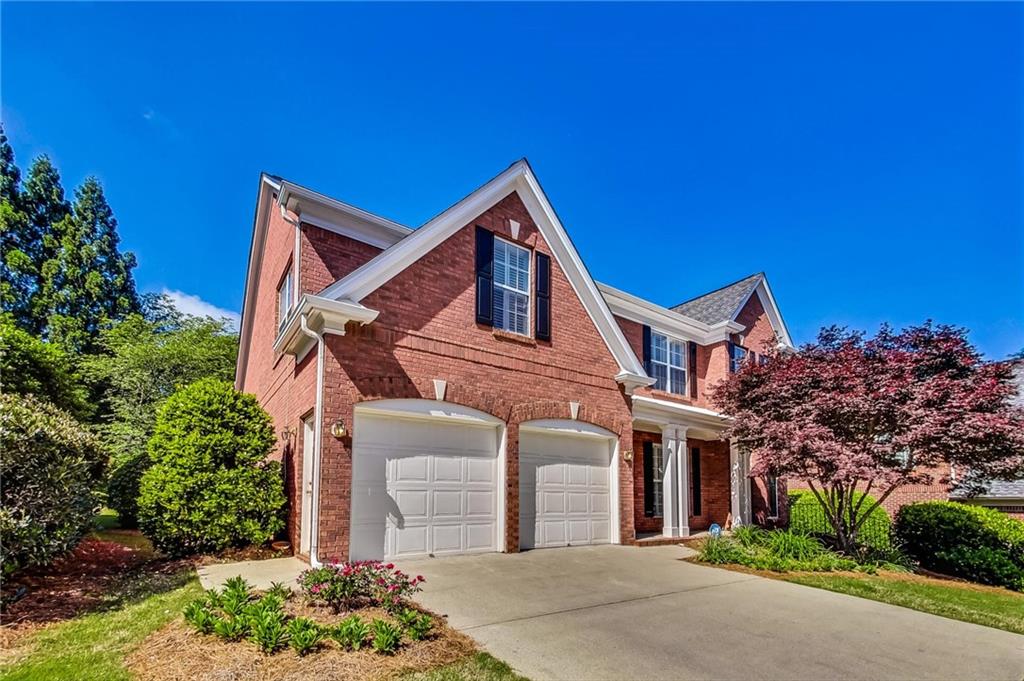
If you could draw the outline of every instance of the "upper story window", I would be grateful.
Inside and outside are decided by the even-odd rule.
[[[280,284],[277,291],[278,301],[278,317],[279,327],[278,331],[280,332],[284,325],[292,308],[293,302],[293,273],[290,265]]]
[[[674,340],[664,335],[651,331],[651,359],[652,377],[656,379],[654,389],[681,395],[687,394],[686,342]]]
[[[734,373],[739,372],[744,362],[747,360],[749,354],[747,349],[739,345],[731,345],[730,368],[730,372]]]
[[[530,335],[530,252],[526,249],[496,238],[494,242],[493,271],[493,327],[523,335]]]

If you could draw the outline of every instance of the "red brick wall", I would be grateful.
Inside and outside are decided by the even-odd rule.
[[[518,196],[512,193],[362,301],[367,306],[382,312],[373,324],[363,327],[350,324],[345,336],[329,336],[325,383],[325,425],[340,419],[353,424],[354,407],[359,401],[390,397],[434,397],[432,378],[448,380],[447,400],[483,410],[507,421],[506,550],[518,551],[518,423],[537,418],[570,418],[569,401],[581,403],[579,419],[599,425],[619,435],[621,450],[632,448],[632,424],[626,398],[613,378],[619,369],[556,260],[552,258],[552,337],[550,343],[518,338],[475,323],[474,225],[480,225],[511,241],[509,219],[520,222],[519,244],[544,253],[551,253]],[[348,557],[352,437],[340,439],[324,437],[320,548],[324,556]],[[623,543],[633,539],[633,474],[630,465],[620,460],[620,532]]]
[[[314,348],[298,365],[294,356],[275,353],[273,347],[278,327],[277,286],[294,257],[295,227],[283,219],[278,211],[271,209],[254,305],[251,340],[242,390],[254,394],[273,419],[276,433],[288,428],[294,434],[287,442],[279,439],[273,457],[284,462],[289,509],[287,533],[292,544],[298,551],[299,543],[298,532],[303,442],[302,419],[311,413],[315,405],[316,353]],[[379,249],[323,229],[304,224],[301,231],[299,293],[316,293],[333,281],[332,276],[342,276],[375,255]]]
[[[742,340],[742,346],[761,355],[767,347],[773,347],[777,342],[775,333],[762,304],[756,293],[750,297],[736,318],[736,322],[743,325],[746,329],[734,340],[738,342]]]
[[[701,515],[689,515],[689,525],[691,532],[707,529],[714,522],[724,527],[730,508],[731,499],[730,494],[729,447],[727,441],[687,439],[687,463],[694,447],[699,447],[701,452]],[[662,443],[662,434],[634,430],[633,442],[634,452],[633,507],[637,532],[661,532],[664,520],[660,517],[647,517],[644,513],[644,495],[643,446],[644,442]]]
[[[347,275],[379,253],[381,249],[346,236],[305,223],[301,223],[301,272],[300,293],[317,293]]]

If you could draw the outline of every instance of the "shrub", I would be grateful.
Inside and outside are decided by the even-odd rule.
[[[40,340],[16,325],[10,315],[0,315],[0,373],[2,377],[4,394],[31,395],[69,413],[75,419],[86,420],[93,414],[94,408],[89,402],[86,391],[74,369],[75,364],[60,346]]]
[[[359,650],[371,633],[370,627],[357,615],[351,615],[340,622],[335,629],[331,632],[331,636],[344,648],[355,650]]]
[[[309,569],[301,573],[298,579],[301,591],[309,602],[327,605],[337,612],[344,608],[350,608],[361,602],[369,602],[383,607],[394,613],[408,597],[421,590],[420,584],[424,581],[422,576],[412,577],[399,570],[391,563],[386,564],[380,561],[360,561],[351,563],[337,563]]]
[[[373,636],[372,645],[375,651],[382,654],[393,654],[397,649],[401,641],[402,629],[397,625],[388,621],[380,619],[374,619],[371,626]]]
[[[213,632],[222,639],[229,641],[235,641],[239,640],[247,634],[248,628],[246,618],[240,614],[233,616],[229,614],[215,619],[213,626]]]
[[[303,656],[316,649],[320,646],[326,635],[325,630],[313,620],[303,617],[297,617],[287,622],[286,626],[289,644],[298,655]]]
[[[715,564],[742,564],[745,558],[742,548],[736,541],[726,537],[710,537],[704,541],[699,554],[699,561]]]
[[[814,494],[808,490],[794,490],[789,493],[789,504],[790,514],[789,529],[802,534],[808,534],[820,537],[834,537],[835,532],[828,520],[824,511]],[[885,509],[879,506],[865,520],[858,533],[858,542],[870,548],[885,549],[890,548],[890,519]],[[862,506],[861,514],[877,501],[872,496],[855,493],[854,498],[855,505],[866,496]]]
[[[32,396],[0,395],[0,468],[3,478],[0,488],[0,558],[3,574],[8,575],[25,566],[46,564],[74,547],[89,528],[99,504],[96,491],[102,477],[104,456],[98,440],[67,413]]]
[[[266,460],[276,441],[270,418],[252,396],[236,391],[229,383],[213,379],[203,379],[173,394],[160,410],[155,431],[147,446],[153,464],[143,475],[140,489],[139,508],[140,527],[159,549],[172,555],[219,551],[231,546],[264,543],[285,525],[280,515],[285,499],[279,463]]]
[[[1017,590],[1024,590],[1024,523],[993,509],[953,502],[931,501],[903,506],[897,514],[894,530],[905,551],[924,568],[986,584],[1001,586]]]
[[[185,620],[192,626],[201,633],[205,634],[209,634],[213,632],[213,628],[217,618],[212,612],[206,599],[199,599],[188,604],[184,611]]]

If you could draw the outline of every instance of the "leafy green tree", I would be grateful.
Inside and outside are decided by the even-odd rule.
[[[221,320],[184,316],[176,311],[165,298],[150,300],[148,307],[156,312],[155,316],[134,314],[100,333],[97,346],[100,352],[83,360],[83,372],[98,394],[102,394],[105,415],[99,429],[111,457],[107,502],[120,514],[122,525],[133,526],[137,520],[137,501],[141,476],[151,463],[145,447],[153,432],[159,407],[177,389],[206,377],[227,380],[232,378],[237,350],[237,335]]]
[[[236,391],[228,381],[204,379],[178,391],[167,400],[159,412],[154,433],[147,447],[154,464],[143,474],[140,490],[139,513],[140,527],[158,548],[172,555],[184,555],[265,542],[284,526],[281,514],[285,499],[280,463],[268,459],[276,441],[272,421],[253,396]]]
[[[18,326],[9,315],[1,315],[0,320],[0,390],[7,394],[32,395],[49,402],[80,420],[87,420],[94,412],[87,398],[87,392],[74,369],[74,363],[60,347],[40,340]]]
[[[70,215],[54,225],[51,235],[56,242],[56,249],[52,258],[43,263],[40,298],[45,313],[48,337],[72,351],[90,351],[103,324],[141,310],[131,271],[136,265],[134,254],[120,252],[116,220],[97,179],[90,176],[75,192],[75,201]]]

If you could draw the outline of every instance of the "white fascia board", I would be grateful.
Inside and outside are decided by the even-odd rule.
[[[708,427],[720,429],[728,425],[730,418],[713,410],[644,396],[632,396],[633,419],[657,422],[662,421]]]
[[[629,345],[564,229],[526,162],[518,161],[492,180],[350,274],[323,290],[319,296],[358,302],[404,270],[482,213],[513,192],[517,192],[597,329],[620,367],[620,374],[647,379],[641,363]]]
[[[300,331],[302,315],[306,315],[308,327],[318,332],[344,335],[346,322],[355,321],[365,325],[377,319],[379,312],[356,303],[327,299],[305,293],[298,305],[290,314],[274,345],[274,351],[295,355],[300,358],[308,349],[308,336]]]
[[[269,216],[273,201],[273,192],[280,192],[280,184],[264,172],[260,178],[257,202],[254,218],[245,288],[239,333],[239,350],[236,361],[235,384],[236,389],[241,390],[244,383],[252,331],[255,302],[259,286],[259,277],[265,245]]]
[[[718,327],[713,327],[607,285],[599,283],[597,285],[611,311],[617,315],[635,322],[647,325],[684,340],[691,340],[703,344],[713,342],[711,338]]]
[[[279,201],[289,209],[298,214],[317,208],[323,209],[319,212],[329,211],[337,213],[371,225],[388,234],[393,238],[392,243],[408,235],[414,230],[404,225],[338,200],[302,186],[286,181],[282,181]],[[331,222],[330,218],[325,216],[325,221]]]
[[[781,349],[794,349],[787,327],[782,319],[781,314],[770,291],[766,278],[762,277],[758,284],[741,302],[734,311],[731,319],[735,320],[753,295],[757,295],[768,317],[773,330],[780,342]],[[737,334],[745,329],[737,323],[733,322],[738,329]]]

